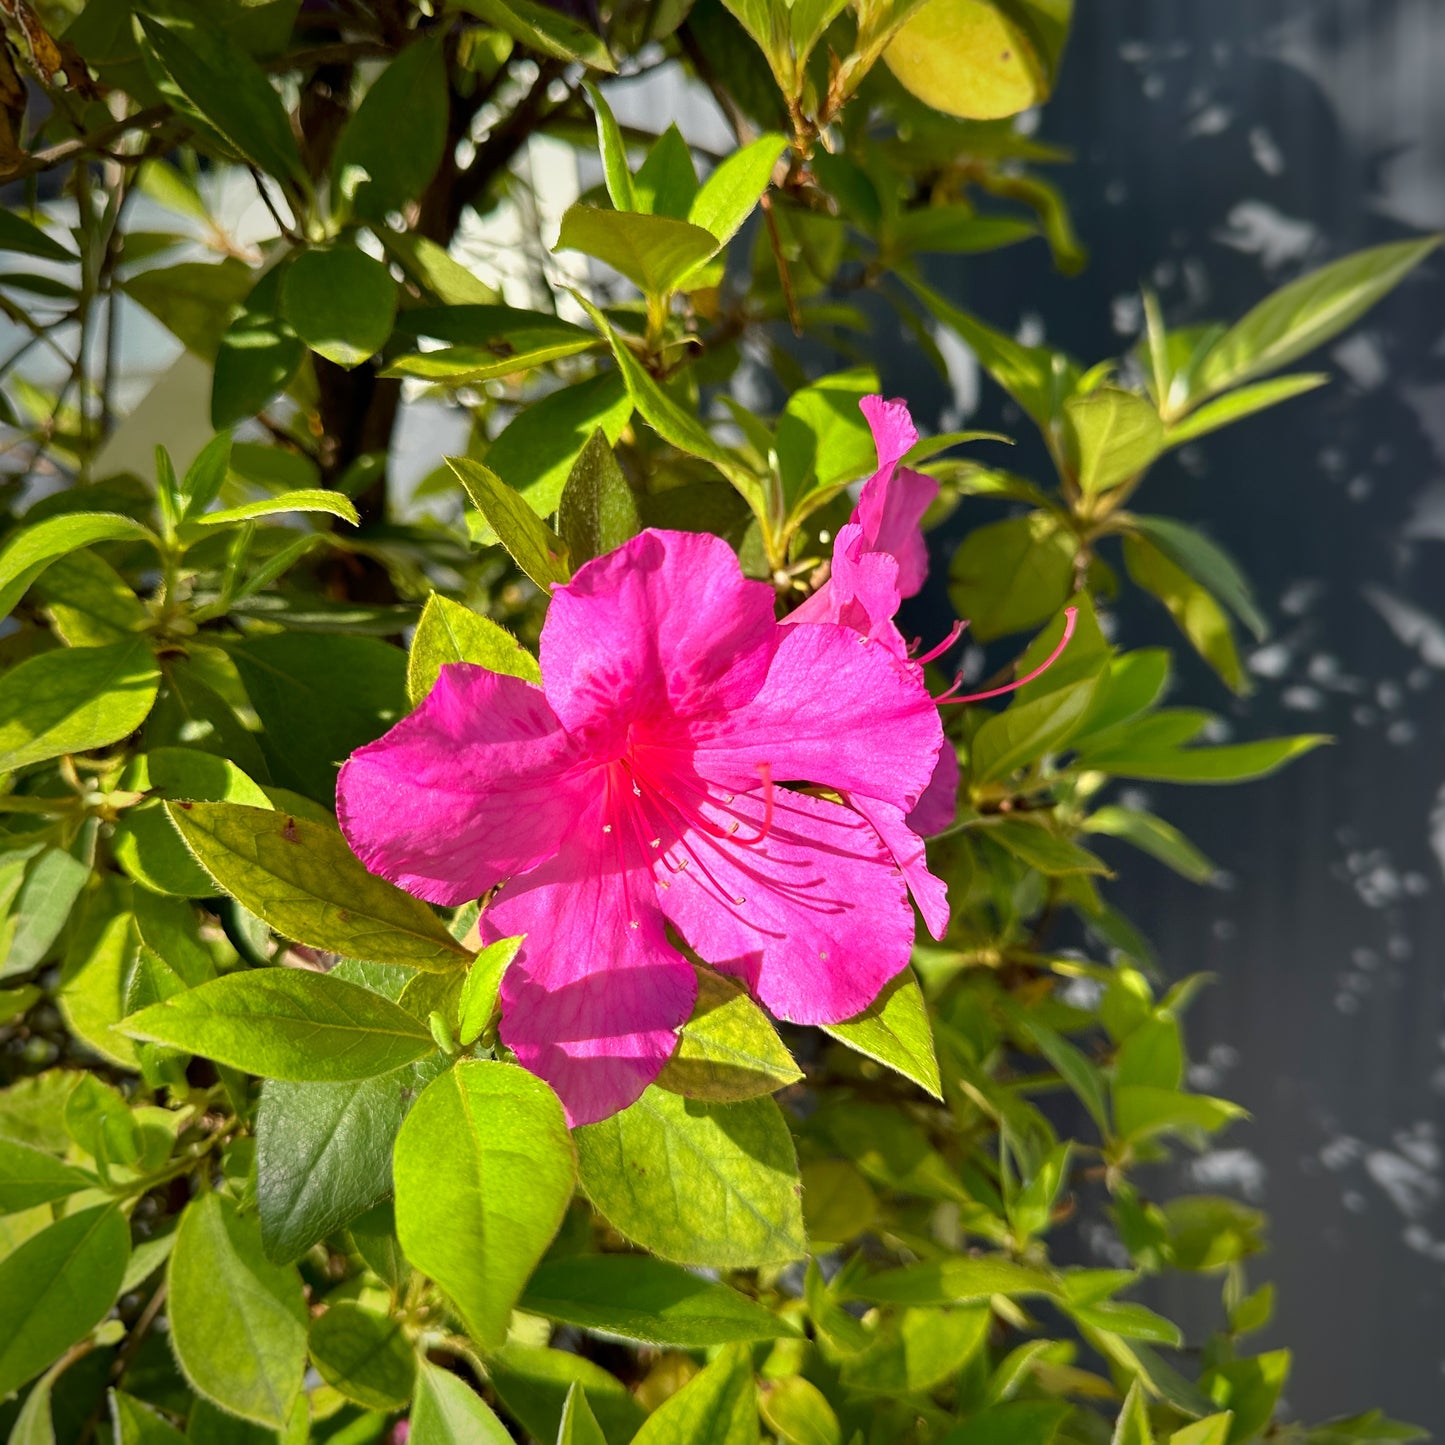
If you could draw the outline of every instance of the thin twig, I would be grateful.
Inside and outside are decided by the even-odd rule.
[[[759,199],[778,271],[780,283],[791,327],[795,337],[802,338],[804,331],[800,310],[793,288],[786,258],[784,254],[770,195],[766,192]]]
[[[168,106],[154,106],[142,110],[92,134],[73,137],[32,154],[3,176],[0,180],[14,180],[50,169],[67,162],[79,155],[96,153],[122,164],[130,162],[133,158],[111,153],[105,147],[135,130],[152,130],[176,118]]]

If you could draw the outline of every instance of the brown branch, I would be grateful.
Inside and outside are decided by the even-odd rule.
[[[30,155],[23,161],[0,176],[0,180],[15,180],[62,165],[79,155],[96,154],[123,164],[137,158],[114,154],[105,148],[113,142],[136,130],[155,130],[177,118],[169,107],[161,105],[146,108],[89,135],[73,137]]]

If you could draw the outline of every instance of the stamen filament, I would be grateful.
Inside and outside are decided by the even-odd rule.
[[[913,660],[919,665],[925,665],[947,652],[957,641],[969,624],[967,620],[957,621],[944,640],[927,653]]]
[[[1061,639],[1044,662],[1023,677],[1002,686],[978,693],[960,697],[951,696],[963,684],[960,678],[944,693],[933,700],[939,705],[964,705],[986,700],[1013,692],[1041,676],[1051,668],[1065,650],[1075,630],[1077,614],[1077,608],[1065,608],[1066,623]]]

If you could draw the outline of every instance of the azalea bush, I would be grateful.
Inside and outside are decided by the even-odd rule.
[[[1262,1214],[1230,1197],[1184,1192],[1170,1161],[1248,1126],[1236,1104],[1191,1089],[1182,1021],[1195,990],[1111,902],[1113,870],[1167,866],[1206,886],[1217,867],[1121,783],[1212,784],[1260,780],[1324,740],[1227,735],[1205,707],[1249,686],[1240,639],[1270,626],[1232,560],[1143,486],[1159,457],[1326,382],[1294,368],[1404,278],[1436,243],[1408,238],[1301,276],[1240,320],[1174,319],[1145,294],[1143,336],[1125,357],[1075,359],[958,308],[945,294],[970,253],[1032,242],[1072,273],[1085,259],[1046,170],[1066,155],[1015,117],[1044,103],[1066,49],[1070,0],[620,0],[602,7],[513,0],[6,0],[0,64],[0,456],[0,1426],[12,1442],[568,1442],[572,1445],[1233,1445],[1267,1436],[1331,1445],[1410,1439],[1378,1411],[1320,1425],[1278,1418],[1291,1356],[1254,1342],[1272,1318]],[[1043,444],[1047,476],[1012,471],[1006,436],[929,430],[869,364],[881,330],[909,336],[922,369],[968,350]],[[1161,604],[1217,676],[1218,696],[1172,700],[1170,652],[1116,646],[1113,607],[1136,592]],[[1196,1282],[1187,1330],[1151,1308],[1166,1273]],[[966,533],[950,558],[925,537],[947,516]],[[952,617],[913,600],[944,572]]]

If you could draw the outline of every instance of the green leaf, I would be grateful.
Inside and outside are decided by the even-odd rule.
[[[388,255],[400,265],[409,278],[436,300],[448,306],[491,305],[500,300],[497,292],[449,255],[445,247],[416,232],[398,232],[384,226],[376,233]]]
[[[1225,1411],[1193,1422],[1175,1431],[1168,1437],[1170,1445],[1228,1445],[1233,1416],[1231,1412]]]
[[[1231,558],[1205,535],[1186,525],[1167,518],[1131,516],[1129,522],[1133,529],[1144,536],[1190,577],[1228,607],[1260,641],[1268,635],[1268,623],[1255,602],[1247,579]]]
[[[1146,1398],[1140,1382],[1137,1378],[1131,1386],[1115,1425],[1111,1445],[1154,1445],[1154,1438],[1147,1414]]]
[[[642,1255],[609,1254],[567,1257],[542,1264],[533,1275],[519,1303],[520,1309],[558,1322],[652,1344],[692,1349],[736,1341],[770,1340],[792,1335],[796,1332],[765,1307],[724,1285],[712,1283],[672,1264]]]
[[[754,1003],[743,986],[710,970],[697,968],[698,993],[692,1015],[680,1030],[678,1046],[656,1082],[661,1088],[686,1097],[717,1102],[734,1102],[772,1093],[804,1077],[762,1010]]]
[[[333,1083],[298,1083],[269,1079],[262,1085],[256,1117],[257,1197],[263,1250],[270,1260],[285,1264],[301,1257],[312,1245],[337,1231],[391,1192],[391,1149],[411,1099],[421,1086],[415,1070],[403,1069],[364,1080]]]
[[[1243,387],[1205,404],[1168,427],[1165,441],[1168,448],[1183,445],[1256,413],[1317,389],[1331,380],[1327,374],[1311,373],[1281,377]]]
[[[61,934],[91,873],[91,852],[94,846],[94,831],[83,832],[69,850],[57,847],[45,848],[18,865],[24,870],[10,910],[14,925],[0,970],[0,978],[24,974],[46,960]],[[5,941],[5,933],[0,926],[0,942]]]
[[[287,266],[280,291],[285,317],[300,339],[315,351],[342,368],[353,368],[373,355],[389,340],[397,307],[397,289],[386,266],[352,246],[307,249]]]
[[[204,22],[198,14],[195,23],[174,20],[164,24],[142,13],[134,17],[152,50],[172,81],[199,114],[247,160],[269,174],[283,180],[301,180],[305,173],[284,105],[263,72],[226,37],[225,31]]]
[[[522,408],[487,450],[487,465],[524,497],[539,516],[546,517],[556,512],[570,468],[591,434],[600,427],[610,444],[616,445],[632,415],[633,403],[621,374],[613,369],[550,393]]]
[[[0,773],[69,753],[83,752],[119,741],[142,725],[154,704],[161,676],[147,640],[138,638],[97,647],[59,649],[30,658],[8,671],[0,698]]]
[[[606,1438],[587,1402],[585,1393],[580,1383],[574,1382],[568,1392],[558,1430],[557,1445],[607,1445]]]
[[[0,1298],[7,1302],[0,1314],[0,1397],[7,1395],[46,1368],[104,1318],[116,1300],[130,1252],[128,1223],[117,1206],[105,1204],[64,1216],[35,1233],[0,1260]]]
[[[13,989],[0,989],[0,1022],[9,1022],[22,1017],[44,996],[37,986],[27,985]]]
[[[899,277],[934,317],[964,340],[987,372],[1046,434],[1064,397],[1072,394],[1070,367],[1065,358],[1043,346],[1026,346],[955,306],[915,278],[903,273]]]
[[[511,634],[491,620],[436,592],[429,597],[414,633],[407,664],[408,696],[415,707],[431,690],[445,665],[456,662],[476,663],[490,671],[541,684],[541,672],[536,660]]]
[[[546,593],[553,583],[565,583],[571,576],[562,542],[538,516],[527,502],[484,464],[462,457],[447,457],[446,461],[461,482],[467,494],[519,567]]]
[[[727,1268],[744,1268],[788,1262],[806,1253],[798,1194],[798,1176],[793,1142],[777,1105],[768,1097],[712,1106],[651,1087],[629,1108],[611,1118],[576,1130],[581,1183],[594,1205],[620,1233],[663,1258],[681,1263]]]
[[[640,531],[637,499],[601,429],[594,432],[574,464],[561,495],[558,513],[558,528],[574,567],[616,549]]]
[[[135,1165],[140,1157],[140,1138],[129,1104],[119,1092],[91,1074],[85,1074],[78,1080],[66,1103],[65,1119],[67,1131],[76,1144],[100,1164]]]
[[[979,835],[996,843],[1031,867],[1049,877],[1056,877],[1079,873],[1109,876],[1110,871],[1105,863],[1094,854],[1054,832],[1046,820],[1026,817],[999,816],[986,818],[979,826]]]
[[[120,285],[125,294],[152,314],[194,354],[209,363],[215,358],[236,306],[253,290],[254,271],[237,258],[227,257],[219,262],[184,262],[171,266],[151,268],[128,277]],[[182,380],[187,372],[170,374]]]
[[[37,1380],[26,1396],[9,1435],[7,1445],[57,1445],[52,1408],[53,1385],[70,1361],[63,1357],[60,1361]]]
[[[576,1164],[560,1104],[544,1083],[516,1066],[497,1062],[463,1061],[431,1084],[420,1096],[397,1136],[394,1157],[397,1235],[409,1261],[443,1287],[477,1342],[492,1348],[505,1339],[511,1312],[532,1270],[557,1231],[573,1191]]]
[[[1296,280],[1268,297],[1221,337],[1204,358],[1197,383],[1200,395],[1212,395],[1289,365],[1352,325],[1441,244],[1439,235],[1390,244],[1355,253]]]
[[[1072,6],[1055,0],[1000,0],[982,5],[973,0],[934,0],[928,4],[907,7],[904,20],[882,57],[902,86],[925,104],[948,115],[975,120],[994,120],[1014,115],[1042,103],[1050,94]]]
[[[402,377],[435,382],[455,389],[488,380],[517,375],[594,348],[598,342],[590,336],[559,335],[553,329],[538,333],[517,333],[491,346],[457,345],[438,350],[402,355],[381,370],[381,376]]]
[[[805,508],[834,495],[840,486],[869,474],[876,466],[876,452],[871,432],[859,407],[860,399],[879,390],[877,374],[872,368],[859,368],[823,378],[792,393],[778,421],[775,445],[777,467],[786,503],[795,517]]]
[[[423,194],[440,165],[447,140],[449,103],[448,76],[439,38],[429,37],[408,43],[383,69],[371,85],[341,135],[330,167],[340,195],[349,201],[359,215],[381,221],[388,212],[400,210]]]
[[[277,1431],[286,1426],[305,1371],[308,1313],[297,1271],[269,1263],[261,1249],[259,1226],[254,1216],[240,1214],[232,1201],[214,1192],[193,1200],[183,1212],[168,1267],[170,1343],[184,1375],[198,1393],[230,1413]]]
[[[1070,398],[1064,407],[1071,441],[1078,454],[1078,481],[1084,496],[1094,496],[1140,475],[1165,449],[1165,430],[1156,407],[1142,396],[1113,387],[1103,387],[1087,395]]]
[[[1291,1356],[1289,1350],[1275,1350],[1252,1358],[1226,1361],[1209,1370],[1201,1380],[1202,1387],[1215,1404],[1232,1412],[1233,1418],[1229,1439],[1231,1445],[1254,1438],[1268,1428],[1291,1368]]]
[[[229,974],[133,1014],[123,1024],[127,1035],[202,1055],[262,1077],[305,1081],[340,1081],[371,1078],[423,1057],[435,1047],[427,1029],[399,1006],[363,987],[307,970],[276,967]]]
[[[91,1176],[27,1145],[0,1137],[0,1214],[9,1214],[52,1202],[93,1186],[94,1182]]]
[[[16,209],[8,207],[0,211],[0,250],[16,252],[62,263],[74,263],[80,260],[74,250],[55,239]]]
[[[599,147],[608,194],[615,208],[621,212],[635,211],[637,207],[625,141],[611,109],[601,91],[590,81],[584,81],[584,87],[595,113]]]
[[[116,1445],[183,1445],[186,1437],[166,1420],[156,1409],[118,1390],[111,1389],[109,1399],[111,1417],[115,1431]]]
[[[230,643],[227,648],[263,727],[260,737],[275,782],[333,806],[338,764],[355,749],[377,738],[406,713],[406,655],[398,648],[374,638],[280,633]],[[239,752],[226,751],[245,765]]]
[[[1095,811],[1084,823],[1086,831],[1119,838],[1155,858],[1189,880],[1198,883],[1210,883],[1218,874],[1217,866],[1201,852],[1172,824],[1146,811],[1109,804]]]
[[[343,1301],[331,1305],[311,1322],[308,1339],[310,1356],[320,1376],[343,1396],[367,1408],[388,1411],[399,1409],[411,1398],[416,1368],[414,1352],[399,1322],[353,1302]]]
[[[818,1387],[802,1376],[796,1375],[768,1382],[761,1399],[761,1412],[764,1421],[784,1445],[842,1445],[842,1429],[832,1408]]]
[[[524,938],[519,936],[495,941],[482,949],[473,962],[462,986],[458,1006],[458,1039],[462,1045],[469,1046],[482,1036],[490,1026],[497,1010],[500,987],[506,970],[514,959]]]
[[[709,1364],[652,1413],[633,1438],[633,1445],[757,1445],[759,1438],[757,1391],[750,1354],[744,1345],[729,1345]]]
[[[1016,1298],[1035,1296],[1058,1297],[1062,1288],[1053,1276],[1001,1257],[953,1257],[906,1266],[874,1275],[850,1287],[849,1296],[873,1303],[930,1307],[987,1302],[994,1295]]]
[[[699,188],[690,147],[674,121],[658,137],[649,150],[634,179],[634,191],[638,213],[684,220]]]
[[[927,205],[906,211],[890,225],[885,240],[892,254],[926,253],[975,254],[1019,243],[1037,236],[1040,232],[1034,223],[1008,217],[979,215],[968,202]]]
[[[662,297],[673,291],[686,275],[715,253],[718,244],[712,233],[687,221],[661,215],[604,210],[578,202],[564,214],[556,250],[576,250],[606,263],[637,286],[647,297]]]
[[[426,904],[366,871],[336,829],[286,813],[228,803],[168,803],[166,807],[183,839],[219,886],[286,937],[311,946],[376,962],[430,970],[454,969],[471,956]]]
[[[1081,760],[1090,768],[1121,777],[1152,781],[1210,784],[1249,781],[1269,775],[1292,760],[1332,740],[1324,735],[1302,735],[1214,747],[1131,746],[1126,740],[1110,746],[1081,750]]]
[[[975,734],[969,766],[976,783],[1000,781],[1021,768],[1064,746],[1086,716],[1094,700],[1098,678],[1090,678],[1032,700],[1016,700],[1002,712],[986,719]]]
[[[27,590],[54,560],[76,550],[99,542],[144,540],[154,546],[157,540],[149,528],[128,517],[104,512],[68,512],[20,528],[11,535],[0,552],[0,620],[8,615]]]
[[[261,278],[221,337],[215,361],[210,408],[211,424],[219,430],[253,417],[291,383],[306,356],[306,346],[280,313],[279,296],[284,267],[277,265]],[[188,510],[198,510],[207,504],[201,501]]]
[[[1184,1344],[1183,1332],[1172,1322],[1142,1305],[1131,1302],[1107,1301],[1092,1305],[1071,1307],[1070,1312],[1078,1322],[1130,1339],[1135,1339],[1178,1349]]]
[[[938,1099],[943,1098],[930,1021],[923,994],[911,970],[906,969],[886,986],[871,1006],[861,1015],[839,1024],[821,1026],[825,1032],[847,1046],[911,1080]]]
[[[767,515],[762,482],[728,450],[715,441],[700,422],[676,403],[640,365],[624,341],[599,310],[583,297],[577,296],[579,301],[610,346],[635,407],[662,438],[680,451],[711,463],[749,503],[759,519]]]
[[[186,525],[197,528],[225,527],[259,518],[292,513],[324,513],[338,517],[354,525],[358,525],[359,519],[354,503],[341,492],[323,489],[302,489],[228,508],[191,517]]]
[[[272,804],[260,787],[240,769],[223,758],[191,748],[160,747],[137,758],[125,781],[136,788],[151,790],[152,799],[124,811],[111,840],[115,857],[127,874],[146,889],[186,898],[203,898],[214,893],[214,883],[197,863],[164,810],[162,799],[181,799],[214,802],[228,801],[269,809]]]
[[[1071,594],[1077,542],[1051,513],[1036,512],[976,527],[953,556],[949,574],[949,594],[959,615],[969,620],[971,634],[982,642],[1038,625],[1054,615]]]
[[[1084,1104],[1090,1115],[1101,1131],[1107,1133],[1108,1123],[1102,1076],[1098,1067],[1064,1036],[1020,1007],[1012,1012],[1022,1034],[1037,1048]]]
[[[1020,1400],[994,1405],[975,1414],[941,1438],[940,1445],[1051,1445],[1064,1419],[1070,1412],[1070,1405],[1064,1400]]]
[[[44,601],[56,633],[71,647],[95,646],[125,641],[132,634],[147,629],[151,615],[116,570],[90,550],[80,550],[52,562],[36,580],[35,589]]]
[[[645,1414],[624,1384],[601,1366],[571,1352],[509,1344],[488,1359],[488,1376],[507,1410],[540,1442],[556,1438],[571,1389],[579,1385],[585,1390],[589,1405],[609,1445],[626,1445],[634,1439]]]
[[[116,1028],[128,1009],[127,998],[136,967],[138,948],[134,919],[129,909],[131,887],[114,874],[107,874],[84,896],[71,923],[55,999],[70,1030],[103,1057],[129,1070],[139,1067],[135,1044]]]
[[[1140,1085],[1128,1085],[1114,1089],[1115,1120],[1118,1133],[1125,1139],[1137,1142],[1164,1132],[1195,1130],[1212,1133],[1239,1119],[1248,1117],[1247,1111],[1232,1102],[1203,1095],[1183,1093],[1176,1090]]]
[[[992,1316],[987,1307],[957,1310],[909,1308],[883,1322],[875,1341],[865,1350],[844,1361],[842,1379],[852,1390],[886,1395],[917,1395],[936,1388],[959,1371],[984,1348]]]
[[[423,1360],[418,1361],[413,1405],[410,1414],[409,1445],[512,1445],[512,1437],[488,1406],[457,1376]]]
[[[1212,594],[1154,545],[1138,536],[1124,537],[1124,559],[1131,579],[1162,602],[1180,629],[1231,690],[1243,696],[1252,689],[1240,658],[1227,616]]]
[[[891,1106],[842,1100],[825,1102],[809,1122],[870,1179],[891,1191],[963,1203],[971,1203],[971,1196],[959,1181],[957,1170],[932,1145],[920,1127]]]
[[[847,1243],[871,1227],[878,1215],[878,1200],[871,1186],[855,1166],[843,1159],[822,1159],[805,1162],[800,1171],[803,1193],[802,1206],[808,1237],[817,1252],[825,1245]]]
[[[590,31],[565,16],[529,0],[458,0],[458,6],[507,34],[531,50],[557,59],[579,61],[593,69],[615,74],[616,66],[603,41]]]
[[[768,187],[773,171],[788,143],[782,135],[769,132],[726,156],[695,194],[688,209],[687,220],[713,235],[716,249],[727,243],[743,225]]]

